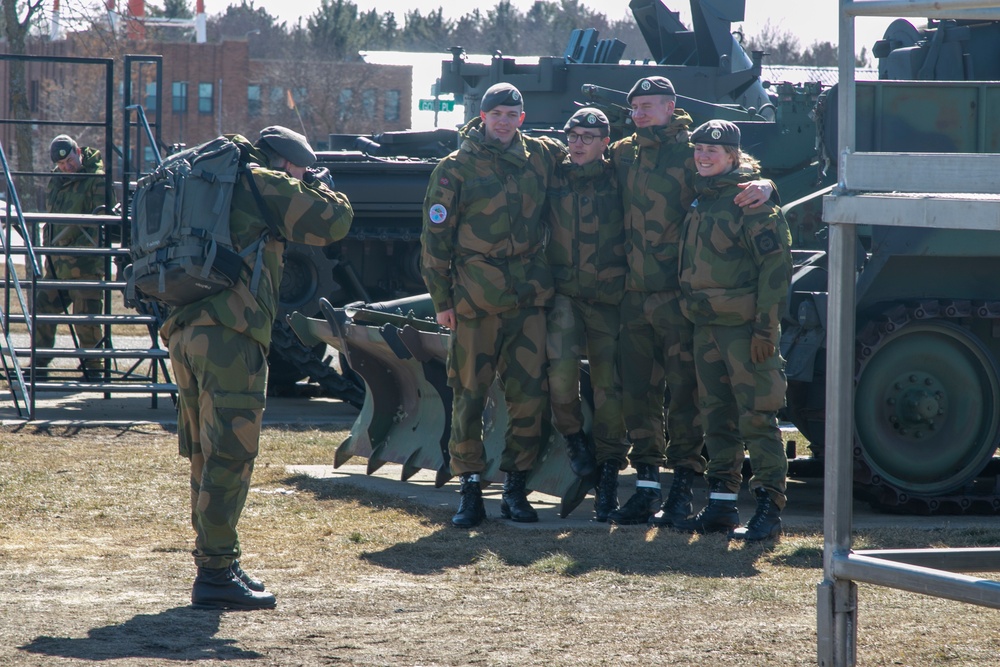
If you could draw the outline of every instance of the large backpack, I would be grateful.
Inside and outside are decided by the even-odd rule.
[[[154,299],[172,306],[182,306],[215,294],[236,284],[247,257],[256,251],[251,288],[255,291],[266,234],[249,246],[239,251],[233,247],[230,231],[230,209],[234,185],[246,167],[240,163],[240,148],[225,136],[169,156],[149,174],[139,179],[132,205],[131,226],[132,241],[130,250],[132,265],[126,272],[129,293],[134,288],[141,292],[136,297]],[[253,179],[248,175],[248,182],[254,187]]]

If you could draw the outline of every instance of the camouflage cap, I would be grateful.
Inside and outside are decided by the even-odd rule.
[[[511,84],[502,82],[495,84],[486,90],[481,101],[481,111],[486,112],[490,111],[498,106],[523,106],[523,98],[519,90]]]
[[[675,96],[676,93],[672,83],[668,78],[656,75],[656,76],[645,77],[637,81],[627,95],[628,102],[631,103],[634,97],[657,95],[664,95]]]
[[[741,139],[741,132],[739,128],[731,122],[723,120],[711,120],[699,126],[692,134],[690,138],[691,143],[698,144],[709,144],[739,147]]]
[[[50,144],[50,156],[53,163],[59,162],[64,159],[72,152],[78,149],[78,143],[68,135],[62,134],[55,137]]]
[[[311,167],[316,161],[316,156],[305,136],[283,126],[268,126],[261,130],[257,145],[263,144],[270,149],[293,164],[302,167]]]
[[[601,136],[608,136],[610,132],[610,127],[609,122],[606,116],[601,110],[591,107],[583,107],[575,112],[566,123],[564,127],[564,131],[568,131],[575,127],[595,129],[600,129],[602,132]]]

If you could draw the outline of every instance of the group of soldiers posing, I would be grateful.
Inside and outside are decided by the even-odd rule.
[[[775,416],[784,401],[785,380],[777,347],[779,319],[791,274],[789,227],[771,200],[773,183],[759,179],[758,163],[740,151],[740,129],[726,121],[711,121],[690,132],[691,117],[676,107],[672,82],[655,75],[637,82],[628,95],[636,133],[609,146],[609,122],[600,109],[580,108],[565,125],[567,144],[521,134],[525,106],[518,89],[497,83],[483,95],[480,115],[460,130],[460,148],[440,162],[431,177],[424,205],[422,271],[440,324],[451,330],[447,370],[454,393],[449,465],[461,480],[461,503],[451,523],[468,529],[485,519],[480,476],[485,468],[481,423],[488,390],[499,375],[510,418],[500,468],[506,473],[500,513],[515,522],[538,521],[525,482],[540,452],[543,421],[551,418],[565,439],[573,471],[596,485],[595,519],[623,524],[647,523],[688,531],[723,531],[745,540],[767,539],[779,534],[787,465]],[[237,529],[256,460],[266,393],[267,352],[278,301],[284,241],[325,246],[346,236],[354,214],[348,200],[310,169],[317,158],[304,135],[273,125],[252,142],[241,135],[227,135],[239,146],[247,175],[235,185],[229,218],[235,248],[248,247],[270,231],[257,291],[244,280],[214,295],[174,309],[160,329],[178,386],[178,452],[190,461],[190,517],[195,532],[193,606],[215,609],[270,609],[276,597],[239,565],[241,550]],[[60,134],[49,147],[55,168],[46,208],[56,213],[90,213],[105,204],[100,153]],[[736,505],[745,446],[751,454],[758,512],[742,529]],[[595,403],[592,434],[584,435],[580,393],[580,358],[588,359]],[[62,310],[71,295],[76,313],[100,311],[101,303],[72,293],[38,295],[39,310]],[[47,228],[49,245],[97,245],[84,227]],[[50,262],[51,276],[80,278],[94,270],[72,256]],[[629,462],[637,471],[636,493],[619,508],[617,475]],[[693,479],[708,474],[709,505],[693,513]],[[97,327],[80,332],[80,347],[98,347]],[[673,468],[672,487],[662,500],[660,467]],[[49,347],[55,331],[40,328],[39,337]]]
[[[740,128],[726,121],[712,120],[691,131],[691,116],[676,107],[675,89],[667,78],[654,75],[640,79],[627,94],[635,133],[611,145],[609,121],[598,108],[581,108],[565,123],[566,143],[523,135],[524,100],[514,85],[496,83],[482,96],[480,116],[461,128],[459,149],[441,161],[432,174],[424,204],[422,269],[439,324],[451,330],[447,372],[454,396],[449,452],[451,471],[461,477],[461,500],[452,524],[471,529],[485,518],[481,476],[486,466],[481,419],[490,387],[499,376],[510,418],[499,468],[506,473],[500,508],[503,518],[530,523],[539,518],[527,499],[527,478],[540,452],[544,421],[550,418],[564,437],[573,472],[595,484],[595,520],[625,524],[648,524],[690,532],[725,532],[733,539],[764,540],[780,534],[788,466],[776,418],[787,387],[778,347],[780,320],[792,272],[790,231],[755,160],[740,150]],[[749,486],[758,505],[754,517],[741,528],[737,502],[746,448],[754,464]],[[592,438],[583,432],[579,359],[588,360],[594,403]],[[636,492],[619,507],[617,474],[630,463],[636,470]],[[695,514],[692,484],[699,477],[708,477],[709,503]],[[664,501],[661,491],[660,468],[673,468],[672,484]]]

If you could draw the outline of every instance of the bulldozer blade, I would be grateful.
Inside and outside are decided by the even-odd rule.
[[[394,358],[385,362],[390,365],[392,376],[398,383],[399,397],[398,409],[388,430],[377,444],[373,442],[374,447],[372,455],[388,461],[435,470],[443,464],[441,442],[447,440],[446,421],[446,409],[439,391],[428,381],[424,366],[410,352],[400,338],[400,329],[393,324],[384,324],[378,330],[386,346]]]

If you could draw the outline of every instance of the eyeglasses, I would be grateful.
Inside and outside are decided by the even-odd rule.
[[[598,137],[590,134],[572,133],[567,133],[567,142],[571,144],[581,140],[584,145],[591,145]]]

